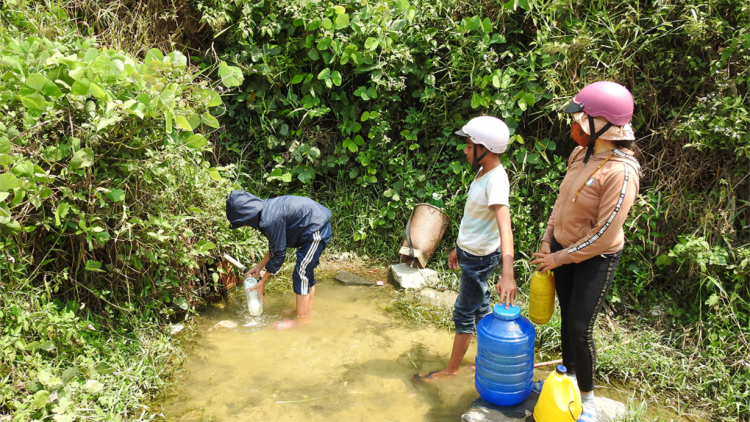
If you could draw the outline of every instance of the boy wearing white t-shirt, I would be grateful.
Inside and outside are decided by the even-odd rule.
[[[489,116],[481,116],[471,120],[456,134],[467,138],[464,153],[474,168],[479,167],[479,171],[471,185],[461,224],[456,248],[449,254],[448,265],[451,270],[462,270],[460,291],[454,307],[453,317],[456,333],[448,366],[444,370],[411,376],[417,382],[430,382],[444,379],[458,374],[461,363],[469,347],[475,327],[481,318],[490,313],[490,291],[488,281],[498,263],[502,260],[502,274],[495,286],[501,302],[505,302],[506,308],[515,304],[517,289],[514,278],[513,263],[514,251],[509,208],[509,179],[498,157],[507,149],[509,141],[509,129],[502,120]]]

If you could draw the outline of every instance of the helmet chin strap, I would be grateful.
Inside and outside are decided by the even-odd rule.
[[[591,135],[589,140],[585,157],[583,163],[584,165],[588,164],[589,159],[593,154],[596,139],[606,132],[613,124],[609,122],[598,132],[595,132],[594,118],[589,115],[588,122],[589,120],[590,131]]]
[[[479,163],[490,151],[487,147],[483,145],[485,149],[485,151],[481,156],[477,157],[477,153],[476,148],[478,144],[475,143],[473,149],[474,159],[472,164],[472,168],[477,169],[479,168]]]

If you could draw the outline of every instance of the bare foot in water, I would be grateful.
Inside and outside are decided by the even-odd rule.
[[[286,319],[286,320],[274,322],[273,327],[279,331],[284,330],[286,330],[294,327],[297,325],[296,321],[288,319]]]
[[[416,374],[412,375],[413,382],[422,383],[429,383],[443,381],[452,377],[458,374],[458,372],[452,373],[447,372],[443,371],[435,371],[425,374]]]

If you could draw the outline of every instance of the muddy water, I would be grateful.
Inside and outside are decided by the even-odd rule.
[[[276,331],[271,323],[283,320],[282,312],[295,306],[292,292],[266,296],[263,316],[258,319],[249,316],[238,300],[231,301],[225,309],[212,309],[202,314],[196,330],[202,333],[188,350],[188,358],[174,396],[168,398],[162,403],[164,415],[170,420],[183,421],[457,421],[478,395],[473,386],[473,372],[464,369],[456,381],[437,386],[415,385],[409,376],[417,372],[441,369],[447,362],[452,342],[452,333],[431,327],[409,327],[397,315],[381,310],[391,298],[375,292],[376,287],[343,287],[332,281],[318,283],[311,319],[308,324],[285,331]],[[237,328],[210,329],[222,320],[237,321]],[[465,358],[465,365],[470,365],[474,358],[475,346]]]
[[[410,378],[413,373],[442,369],[448,361],[453,333],[430,326],[410,327],[398,315],[382,310],[391,301],[390,287],[344,287],[328,278],[318,284],[312,316],[307,324],[285,331],[276,331],[271,325],[286,318],[283,314],[293,310],[295,298],[292,292],[267,294],[262,317],[249,317],[240,291],[235,291],[229,303],[221,309],[213,307],[202,313],[195,328],[197,333],[186,350],[188,357],[171,395],[152,405],[152,410],[159,410],[169,421],[410,421],[459,421],[477,395],[473,381],[473,372],[467,367],[473,363],[476,345],[470,347],[461,372],[455,380],[437,385],[416,385]],[[649,420],[697,421],[702,419],[676,415],[667,409],[650,403],[648,409]],[[627,387],[597,386],[597,394],[626,403],[636,394]],[[535,379],[546,378],[552,366],[535,372]],[[213,328],[222,321],[237,322],[234,328]]]

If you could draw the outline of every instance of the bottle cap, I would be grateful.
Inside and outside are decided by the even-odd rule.
[[[520,317],[520,307],[516,305],[512,305],[507,310],[504,303],[494,305],[493,312],[494,316],[500,319],[505,320],[514,320]]]
[[[556,368],[556,372],[559,374],[566,374],[567,372],[567,370],[565,366],[563,365],[558,365]]]

